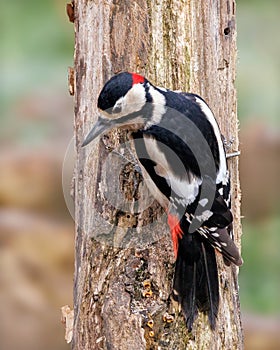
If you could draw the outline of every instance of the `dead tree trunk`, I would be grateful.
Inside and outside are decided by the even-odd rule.
[[[99,91],[106,80],[120,70],[134,71],[144,75],[155,84],[200,94],[210,105],[219,121],[226,140],[233,140],[232,149],[238,150],[238,125],[236,111],[235,72],[236,50],[235,0],[198,0],[74,0],[74,9],[75,39],[75,130],[77,157],[75,173],[76,251],[74,294],[74,323],[72,349],[78,350],[109,349],[125,350],[156,349],[242,349],[243,345],[238,294],[237,273],[236,268],[226,268],[218,256],[221,300],[216,331],[211,331],[206,317],[201,313],[191,334],[187,332],[183,319],[170,297],[174,264],[172,245],[165,222],[164,214],[156,202],[145,196],[146,188],[133,165],[125,144],[128,140],[126,134],[115,130],[90,147],[80,149],[80,145],[97,116],[96,104]],[[238,158],[229,159],[232,181],[232,196],[235,221],[235,236],[238,243],[241,235],[240,214],[240,190],[238,176]]]

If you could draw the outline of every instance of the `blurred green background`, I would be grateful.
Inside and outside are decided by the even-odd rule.
[[[0,162],[0,296],[1,310],[0,333],[0,348],[4,350],[69,349],[64,340],[64,330],[60,322],[60,307],[66,304],[72,305],[73,255],[74,224],[64,202],[61,183],[62,165],[66,149],[73,135],[73,99],[68,95],[67,80],[67,67],[73,65],[74,31],[65,14],[65,2],[61,0],[46,0],[41,2],[33,0],[12,0],[1,7],[0,20],[1,77],[0,92],[0,141],[1,145]],[[243,218],[243,257],[245,262],[240,271],[240,293],[246,339],[246,349],[280,349],[280,304],[279,300],[280,282],[280,185],[280,58],[280,1],[237,0],[238,44],[238,77],[237,81],[241,147],[240,172],[243,195],[242,211]]]
[[[0,350],[21,350],[50,349],[61,350],[70,348],[64,339],[64,327],[61,323],[60,307],[67,304],[72,305],[72,290],[74,262],[74,223],[66,207],[62,191],[62,165],[66,149],[73,135],[73,98],[68,95],[67,67],[73,65],[74,31],[73,26],[68,20],[65,9],[66,2],[61,0],[46,0],[42,1],[28,0],[10,0],[1,3],[0,20],[0,45],[1,54],[0,77],[0,116],[1,120],[0,137],[1,146],[0,159],[0,303]],[[70,192],[70,186],[65,190]]]

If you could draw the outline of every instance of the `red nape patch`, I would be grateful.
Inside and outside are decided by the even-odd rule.
[[[173,240],[173,246],[175,257],[176,258],[177,258],[178,252],[178,243],[179,239],[181,239],[183,235],[183,232],[180,226],[180,222],[177,216],[175,215],[168,214],[168,224],[170,228],[171,232],[172,242]]]
[[[133,80],[132,85],[140,83],[144,83],[145,79],[144,77],[138,74],[134,73],[132,73],[132,78]]]

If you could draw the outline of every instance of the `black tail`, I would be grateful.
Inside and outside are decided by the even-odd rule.
[[[193,323],[197,316],[198,310],[208,314],[209,322],[212,329],[214,329],[219,305],[219,286],[215,252],[213,247],[198,233],[188,234],[183,235],[182,239],[179,240],[179,244],[174,277],[174,298],[180,303],[186,320],[186,325],[191,331]]]

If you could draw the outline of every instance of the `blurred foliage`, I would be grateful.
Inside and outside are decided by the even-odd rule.
[[[280,124],[279,114],[280,108],[280,100],[279,96],[280,90],[280,41],[278,37],[280,30],[279,14],[280,12],[280,0],[270,0],[266,1],[258,0],[237,0],[237,19],[238,41],[238,60],[237,67],[238,71],[237,78],[238,104],[240,122],[248,121],[265,120],[265,124],[270,124],[279,128]]]
[[[0,160],[0,255],[1,277],[0,300],[2,307],[0,329],[0,348],[4,350],[70,349],[64,340],[64,330],[60,320],[60,307],[65,304],[72,304],[74,233],[73,221],[68,212],[65,204],[61,186],[61,170],[66,148],[73,134],[73,118],[72,97],[69,96],[67,86],[67,66],[73,65],[74,30],[66,15],[64,0],[12,0],[1,2],[0,21],[0,43],[1,57],[0,74],[1,78],[0,91],[0,143],[1,147]]]
[[[0,138],[10,137],[11,125],[15,125],[21,120],[22,114],[16,111],[15,104],[25,96],[34,94],[34,92],[51,90],[64,87],[66,95],[67,66],[72,65],[74,41],[73,27],[69,23],[65,11],[65,2],[61,0],[47,0],[43,1],[25,0],[14,0],[6,2],[1,8],[0,17],[1,26],[0,37],[1,60],[0,71],[1,78],[0,93],[0,119],[1,125]],[[44,135],[44,130],[52,127],[47,123],[37,123],[36,119],[26,127],[21,123],[21,127],[25,130],[24,139],[38,138],[38,134]]]
[[[67,40],[69,29],[66,16],[64,14],[64,9],[65,3],[61,1],[47,0],[40,2],[32,0],[13,0],[6,3],[1,12],[2,20],[2,24],[5,28],[3,45],[7,54],[9,55],[9,61],[27,63],[34,60],[40,60],[43,64],[45,60],[56,60],[60,59],[64,60],[73,51],[72,40]],[[60,12],[56,10],[61,3],[63,6],[63,18],[60,18]]]
[[[245,218],[243,222],[242,253],[244,260],[244,264],[240,270],[240,293],[242,310],[280,315],[279,295],[280,285],[280,259],[279,255],[280,237],[280,220],[279,211],[280,205],[278,180],[275,171],[280,163],[279,145],[280,107],[280,41],[278,37],[280,30],[280,24],[279,20],[280,6],[279,0],[237,0],[238,51],[237,74],[238,109],[241,126],[241,143],[244,150],[241,156],[241,165],[243,157],[254,155],[254,159],[244,159],[241,169],[241,183],[248,184],[255,182],[258,186],[248,194],[246,188],[242,187],[244,200],[259,209],[258,217],[248,217],[248,212],[255,209],[243,208],[243,214]],[[273,203],[274,209],[268,214],[266,209],[268,196],[265,189],[268,184],[270,196],[279,199]],[[258,125],[261,133],[254,138],[250,138],[251,130]],[[268,134],[270,135],[270,141],[264,137]],[[270,167],[265,167],[264,164],[272,163]],[[263,194],[257,198],[257,193]],[[274,176],[274,182],[270,181]],[[254,149],[249,152],[250,147]],[[267,178],[270,182],[266,183]]]
[[[280,218],[275,216],[255,225],[247,221],[243,226],[244,233],[242,237],[242,253],[244,260],[244,264],[241,269],[240,278],[241,305],[243,310],[259,312],[267,314],[280,314],[279,292],[280,288],[280,261],[279,257],[280,237]]]

